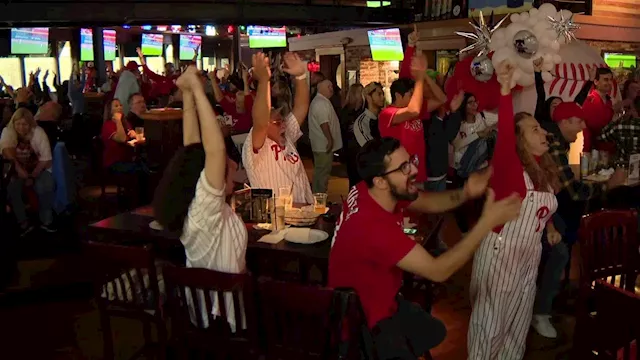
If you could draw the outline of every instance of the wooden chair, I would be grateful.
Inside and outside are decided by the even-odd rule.
[[[122,206],[122,202],[126,197],[127,189],[138,189],[131,184],[136,184],[136,180],[135,175],[118,174],[114,174],[104,168],[102,160],[103,158],[104,145],[100,136],[96,136],[92,138],[92,169],[96,175],[97,174],[100,187],[100,201],[105,201],[107,193],[106,190],[107,186],[112,185],[116,185],[116,194],[118,202],[118,206]]]
[[[167,288],[167,303],[171,318],[172,338],[171,342],[178,352],[178,359],[187,358],[192,351],[205,356],[214,354],[216,358],[225,359],[229,358],[250,360],[257,359],[259,354],[258,337],[258,324],[255,308],[252,278],[247,274],[231,274],[200,268],[165,267],[163,273]],[[213,315],[214,304],[217,304],[219,316]],[[195,301],[193,294],[197,294]],[[234,325],[230,325],[231,318]]]
[[[640,359],[640,352],[638,348],[640,344],[640,297],[634,293],[618,288],[604,280],[596,280],[594,290],[594,312],[589,314],[589,318],[579,318],[575,326],[583,328],[585,336],[574,343],[575,359],[583,359],[634,360]]]
[[[166,329],[162,314],[161,300],[162,296],[155,259],[150,247],[132,247],[88,242],[84,246],[87,261],[87,268],[92,272],[94,285],[94,293],[100,314],[104,345],[104,359],[113,359],[115,354],[110,321],[110,317],[121,317],[142,321],[145,345],[131,357],[136,358],[144,354],[154,355],[159,359],[164,359],[165,355],[167,339]],[[151,326],[156,325],[158,341],[154,342],[151,335]]]
[[[311,286],[273,280],[262,277],[258,281],[259,295],[258,300],[267,359],[280,360],[338,359],[340,338],[342,336],[340,312],[335,309],[335,294],[333,289],[316,286]]]

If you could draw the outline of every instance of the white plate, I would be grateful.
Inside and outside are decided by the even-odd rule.
[[[328,233],[321,230],[304,228],[288,228],[283,238],[287,241],[300,244],[311,244],[318,243],[324,241],[329,237]]]
[[[271,231],[272,229],[272,224],[270,223],[258,223],[253,225],[253,228],[257,230],[266,230]],[[289,226],[284,226],[287,227]]]
[[[161,224],[160,224],[155,220],[150,223],[149,222],[149,227],[154,230],[162,231],[164,229]]]

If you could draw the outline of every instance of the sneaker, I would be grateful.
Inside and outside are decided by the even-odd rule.
[[[33,229],[33,226],[27,223],[26,223],[20,226],[20,237],[23,237],[30,233]]]
[[[52,224],[41,224],[40,227],[43,231],[50,233],[54,233],[58,231],[57,230]]]
[[[557,338],[557,331],[553,326],[550,321],[551,317],[550,315],[533,315],[531,326],[543,337],[554,339]]]

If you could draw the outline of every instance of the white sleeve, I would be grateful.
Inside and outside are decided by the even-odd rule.
[[[484,121],[488,128],[489,127],[496,125],[497,125],[498,121],[498,117],[497,113],[488,112],[484,112]]]
[[[220,215],[221,210],[225,200],[225,189],[214,189],[208,182],[204,170],[200,174],[196,189],[195,195],[189,207],[188,214],[188,228],[195,228],[209,232],[217,225],[216,221],[212,221],[216,216]]]
[[[294,143],[303,135],[298,120],[294,114],[291,112],[285,117],[285,133],[288,139],[290,139]]]
[[[12,148],[17,146],[17,140],[15,132],[10,130],[6,127],[2,130],[1,136],[0,134],[0,154],[7,148]]]
[[[252,133],[253,129],[251,129],[246,138],[243,146],[242,153],[242,164],[246,171],[250,183],[255,179],[256,173],[256,168],[260,166],[260,164],[265,156],[269,153],[268,147],[270,146],[269,139],[270,138],[266,138],[264,143],[262,147],[258,150],[254,149],[252,141]]]
[[[48,137],[42,128],[41,129],[39,126],[34,129],[34,133],[33,137],[31,141],[31,145],[36,153],[38,157],[38,161],[44,162],[45,161],[51,161],[52,157],[50,143]]]

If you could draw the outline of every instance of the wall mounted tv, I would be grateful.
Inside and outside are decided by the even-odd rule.
[[[249,37],[249,48],[287,48],[286,29],[284,26],[279,28],[275,27],[257,26],[247,26],[247,33]]]
[[[141,47],[142,51],[145,56],[162,56],[163,45],[164,35],[162,34],[142,34]],[[193,58],[193,51],[191,55]]]
[[[93,37],[93,30],[89,28],[81,28],[80,31],[80,45],[81,43],[80,60],[83,61],[94,61]]]
[[[109,29],[105,29],[103,32],[104,54],[105,61],[112,61],[116,59],[116,30]]]
[[[637,67],[637,59],[636,55],[631,54],[611,53],[605,53],[604,56],[605,63],[611,68],[615,69],[621,67],[626,68]]]
[[[179,60],[192,60],[195,54],[193,49],[200,47],[202,42],[201,36],[195,35],[180,35],[179,48]]]
[[[11,28],[11,54],[48,54],[49,32],[49,28]]]
[[[376,61],[403,61],[404,56],[400,32],[399,28],[391,28],[387,29],[369,30],[368,33],[369,42],[373,60]]]

